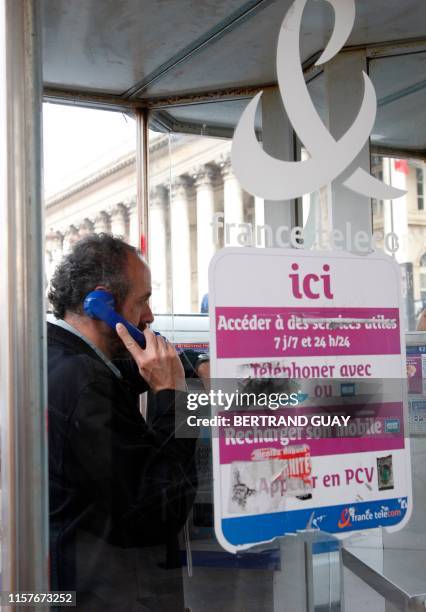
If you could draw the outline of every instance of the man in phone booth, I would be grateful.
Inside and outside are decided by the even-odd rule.
[[[51,590],[77,591],[77,610],[183,610],[183,602],[178,537],[193,503],[196,487],[195,454],[196,432],[192,429],[189,437],[180,437],[176,430],[179,415],[186,412],[185,373],[174,346],[148,328],[154,319],[149,304],[151,289],[150,270],[137,250],[119,239],[106,234],[88,236],[77,242],[55,271],[48,296],[54,315],[48,323],[48,379]],[[139,395],[148,389],[150,393],[150,423],[145,421],[139,410]]]

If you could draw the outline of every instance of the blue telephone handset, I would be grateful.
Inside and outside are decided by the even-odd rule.
[[[142,349],[146,349],[146,340],[144,334],[135,326],[128,321],[114,310],[115,304],[114,298],[112,294],[105,290],[96,290],[89,293],[86,297],[84,301],[83,307],[85,314],[94,319],[99,319],[107,323],[115,331],[117,323],[122,323],[127,329],[132,338],[139,344]]]

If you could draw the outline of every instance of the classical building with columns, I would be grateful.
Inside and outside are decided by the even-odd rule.
[[[212,221],[215,213],[224,213],[222,224],[254,223],[255,199],[243,191],[232,171],[230,161],[230,141],[188,135],[155,135],[150,144],[150,188],[148,245],[153,285],[152,306],[156,313],[174,312],[178,313],[199,312],[201,301],[208,289],[208,264],[215,251],[225,243],[223,227],[214,235]],[[58,262],[76,240],[93,232],[110,232],[123,237],[134,246],[138,246],[136,195],[136,154],[132,152],[63,189],[46,200],[46,275],[49,280]],[[226,238],[229,245],[236,240],[237,231]]]
[[[150,148],[150,186],[148,246],[153,288],[152,305],[155,313],[182,313],[199,312],[202,299],[208,290],[208,265],[216,250],[224,245],[244,245],[240,232],[244,225],[252,231],[264,225],[263,201],[244,192],[232,171],[230,160],[231,141],[191,135],[167,135],[151,133]],[[136,153],[132,152],[67,186],[46,200],[46,275],[49,280],[57,263],[73,242],[92,232],[112,232],[138,247],[138,235],[136,201]],[[401,242],[395,258],[402,264],[410,263],[407,269],[411,275],[411,290],[416,312],[426,300],[426,217],[424,189],[425,164],[419,161],[391,160],[387,158],[373,159],[373,172],[379,177],[407,191],[407,196],[393,203],[373,202],[374,231],[383,233],[396,232]],[[262,245],[258,232],[245,243]],[[215,229],[212,224],[215,215],[222,215]],[[384,248],[379,239],[378,246]]]
[[[90,233],[109,232],[126,237],[131,243],[136,245],[137,239],[135,153],[130,153],[124,157],[68,186],[64,186],[63,190],[45,200],[46,253],[45,264],[46,275],[49,280],[57,263],[75,241]]]

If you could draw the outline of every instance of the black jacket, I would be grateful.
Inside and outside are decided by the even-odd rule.
[[[139,412],[137,396],[147,388],[132,362],[121,362],[122,379],[118,378],[86,342],[61,327],[48,324],[48,398],[51,590],[76,590],[78,608],[83,610],[110,609],[145,610],[137,604],[146,594],[142,583],[158,560],[158,551],[175,547],[178,533],[186,519],[195,495],[196,479],[194,463],[195,439],[175,437],[175,410],[185,410],[185,394],[162,390],[153,397],[152,422],[148,426]]]

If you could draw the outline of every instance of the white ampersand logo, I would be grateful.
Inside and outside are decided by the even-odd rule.
[[[307,0],[295,0],[283,20],[277,46],[277,73],[279,89],[288,117],[298,136],[310,155],[309,160],[297,162],[279,160],[266,153],[257,139],[254,128],[256,111],[262,92],[256,95],[243,112],[234,134],[231,155],[233,170],[243,188],[250,193],[268,200],[289,200],[315,191],[334,180],[350,165],[369,139],[376,118],[377,102],[374,87],[367,74],[363,71],[364,93],[359,112],[352,125],[337,142],[326,128],[313,105],[304,79],[299,48],[300,31],[303,11]],[[327,0],[333,7],[335,14],[335,24],[331,38],[315,65],[321,65],[333,58],[343,47],[352,29],[355,17],[355,0]],[[384,184],[361,168],[357,168],[343,183],[349,189],[365,196],[380,199],[394,199],[402,196],[406,192]]]

